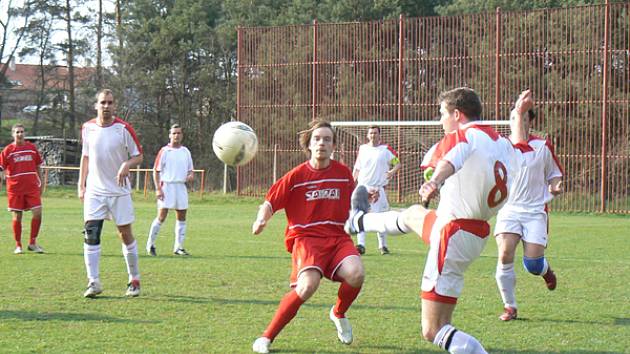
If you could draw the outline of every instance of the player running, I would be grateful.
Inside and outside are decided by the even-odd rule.
[[[343,344],[350,344],[353,340],[352,328],[345,314],[360,292],[364,278],[364,267],[352,240],[344,231],[344,223],[348,216],[351,195],[354,184],[351,172],[345,165],[330,159],[336,143],[336,135],[331,125],[324,121],[314,121],[309,129],[300,134],[300,143],[305,152],[310,152],[310,159],[294,168],[273,184],[267,194],[265,202],[261,205],[251,231],[256,235],[262,232],[268,221],[275,212],[285,208],[288,223],[285,235],[285,247],[292,255],[292,272],[290,278],[291,290],[283,297],[273,318],[264,332],[253,344],[253,351],[257,353],[268,353],[270,345],[286,324],[294,318],[302,304],[308,300],[317,290],[322,277],[341,282],[336,303],[330,310],[329,317],[336,326],[338,338]]]
[[[12,212],[12,226],[16,247],[13,254],[23,254],[21,239],[22,231],[22,219],[23,211],[31,210],[32,214],[29,244],[27,249],[36,253],[44,253],[43,249],[36,241],[40,230],[42,214],[41,191],[41,170],[42,158],[35,145],[24,140],[25,131],[23,124],[15,124],[12,128],[13,142],[5,147],[0,154],[0,169],[4,172],[7,188],[8,210]]]
[[[520,240],[523,245],[523,266],[531,274],[542,276],[549,290],[554,290],[557,284],[557,280],[544,255],[548,240],[548,221],[547,204],[554,196],[562,193],[562,168],[549,141],[530,134],[531,123],[536,116],[530,109],[526,118],[513,111],[511,123],[513,133],[509,138],[522,152],[527,166],[514,178],[507,203],[499,212],[494,230],[498,247],[498,259],[496,271],[496,280],[504,305],[504,311],[498,318],[504,321],[517,319],[517,306],[515,294],[516,276],[514,269],[514,256]],[[527,90],[522,95],[531,96],[531,91]],[[522,133],[515,134],[516,129],[520,129]],[[518,140],[523,134],[527,139]]]
[[[441,185],[440,198],[437,210],[429,210],[417,204],[401,212],[366,213],[367,190],[360,185],[354,192],[351,216],[346,225],[349,232],[369,231],[386,232],[390,234],[417,233],[430,245],[421,284],[422,310],[422,331],[424,338],[450,353],[487,353],[476,337],[457,329],[451,325],[452,314],[462,290],[464,273],[470,264],[479,257],[490,233],[490,227],[487,222],[507,200],[510,180],[522,163],[518,152],[507,139],[503,138],[491,127],[477,123],[481,116],[482,104],[477,94],[469,88],[459,88],[441,93],[439,101],[442,127],[447,135],[436,145],[427,167],[435,168],[432,178],[421,186],[420,195],[424,201],[435,197]],[[527,110],[533,102],[519,102],[517,107]]]

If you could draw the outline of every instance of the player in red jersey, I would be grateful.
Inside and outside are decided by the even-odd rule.
[[[300,134],[300,143],[306,153],[310,152],[310,159],[290,171],[273,185],[268,192],[264,202],[261,206],[252,227],[253,234],[257,235],[262,232],[268,221],[277,210],[285,209],[288,223],[285,234],[285,246],[292,255],[292,271],[290,279],[291,290],[283,297],[273,318],[264,332],[253,344],[253,351],[259,353],[268,353],[270,345],[285,325],[293,319],[302,304],[308,300],[316,291],[323,277],[340,282],[337,302],[331,309],[329,315],[336,327],[339,340],[345,344],[350,344],[353,339],[351,326],[345,314],[360,292],[364,278],[364,267],[352,240],[344,231],[344,225],[349,213],[351,195],[354,185],[352,174],[346,166],[330,158],[336,143],[336,135],[330,123],[323,121],[314,121],[310,128]]]
[[[0,154],[0,166],[4,173],[6,180],[8,203],[8,210],[13,213],[12,224],[16,245],[15,254],[23,254],[21,240],[23,211],[32,210],[31,230],[28,250],[38,253],[44,253],[43,249],[36,242],[40,227],[42,214],[41,193],[41,171],[40,166],[43,161],[35,145],[24,140],[24,126],[16,123],[12,128],[13,143],[6,146]]]

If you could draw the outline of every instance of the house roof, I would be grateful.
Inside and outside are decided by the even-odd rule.
[[[15,64],[15,68],[10,67],[6,70],[5,77],[14,85],[11,89],[22,90],[37,90],[41,86],[38,82],[40,74],[40,66],[29,64]],[[67,81],[68,77],[68,68],[65,66],[54,66],[45,66],[46,88],[51,89],[69,89]],[[75,82],[79,82],[87,80],[96,73],[96,69],[92,67],[74,67]],[[0,64],[0,69],[4,68],[5,64]]]

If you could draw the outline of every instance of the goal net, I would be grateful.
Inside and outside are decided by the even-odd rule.
[[[370,126],[378,126],[380,130],[382,143],[390,145],[398,154],[402,166],[397,175],[389,183],[386,189],[390,203],[419,203],[418,189],[423,182],[422,172],[420,168],[421,162],[428,150],[444,136],[444,132],[439,121],[339,121],[330,123],[335,127],[337,134],[337,149],[333,158],[345,164],[351,169],[354,165],[360,145],[367,142],[367,131]],[[479,121],[480,124],[490,125],[503,135],[508,137],[510,130],[508,120],[494,121]]]

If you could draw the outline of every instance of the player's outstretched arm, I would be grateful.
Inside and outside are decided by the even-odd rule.
[[[266,201],[260,205],[257,215],[256,219],[252,226],[252,234],[256,235],[260,234],[264,229],[268,220],[273,216],[273,211],[271,205]]]
[[[520,142],[527,142],[529,133],[524,126],[524,120],[528,118],[527,113],[534,105],[533,94],[531,90],[527,89],[520,94],[510,115],[510,124],[511,132],[510,139],[514,145]]]

